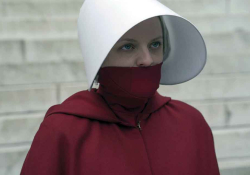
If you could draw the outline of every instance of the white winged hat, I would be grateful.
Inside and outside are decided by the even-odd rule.
[[[165,85],[172,85],[185,82],[193,78],[199,74],[205,65],[207,56],[205,43],[198,29],[190,22],[156,0],[85,0],[81,8],[77,22],[78,30],[78,36],[81,50],[84,61],[85,70],[88,84],[88,90],[90,91],[99,70],[107,55],[115,44],[125,33],[136,25],[143,21],[153,17],[160,17],[163,28],[163,33],[164,41],[169,43],[168,47],[165,43],[164,60],[161,71],[161,77],[160,84]]]

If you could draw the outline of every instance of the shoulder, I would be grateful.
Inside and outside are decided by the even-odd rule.
[[[41,125],[50,130],[53,130],[53,132],[66,136],[67,135],[72,135],[80,133],[84,134],[86,129],[87,129],[92,125],[90,120],[86,118],[82,118],[68,114],[57,113],[59,114],[52,114],[44,119]]]
[[[194,107],[189,104],[185,103],[185,102],[173,99],[171,99],[165,106],[164,108],[167,113],[170,117],[174,118],[180,122],[182,122],[186,124],[186,125],[190,124],[192,126],[198,126],[199,128],[201,127],[211,130],[209,126],[201,112]]]
[[[172,98],[169,102],[169,103],[166,104],[166,106],[173,110],[178,111],[181,113],[186,114],[201,115],[202,115],[201,112],[194,107],[189,104],[185,102],[173,99]]]
[[[86,91],[81,91],[76,93],[69,97],[64,101],[60,104],[54,105],[49,108],[46,113],[43,121],[42,124],[59,131],[61,132],[65,132],[69,131],[72,132],[78,130],[76,129],[80,129],[88,127],[94,123],[95,123],[95,115],[97,115],[100,113],[103,114],[108,110],[104,107],[102,99],[96,94],[95,94],[93,90],[90,92]],[[96,111],[100,112],[98,114]]]

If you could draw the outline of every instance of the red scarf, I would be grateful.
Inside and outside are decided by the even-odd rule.
[[[131,120],[135,121],[134,117],[139,113],[142,112],[148,102],[149,98],[153,97],[156,91],[159,87],[161,76],[161,69],[162,63],[156,65],[147,67],[104,67],[99,70],[99,78],[98,80],[100,84],[99,88],[97,91],[104,99],[115,114],[116,114],[122,118],[121,115],[125,114],[127,116],[131,116]]]

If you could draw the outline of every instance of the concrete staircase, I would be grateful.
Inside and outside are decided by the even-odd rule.
[[[87,88],[83,62],[77,38],[77,17],[83,1],[75,0],[0,0],[0,175],[10,175],[19,174],[24,160],[34,136],[37,131],[47,109],[51,106],[61,102],[73,93]],[[222,175],[250,175],[250,169],[250,37],[250,0],[159,0],[163,3],[196,25],[203,35],[207,45],[208,55],[207,65],[201,74],[189,82],[175,86],[160,87],[159,92],[163,95],[169,96],[175,99],[182,100],[192,105],[201,111],[213,131],[217,157]]]

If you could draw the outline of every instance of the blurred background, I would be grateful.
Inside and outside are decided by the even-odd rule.
[[[84,65],[77,36],[77,19],[80,8],[84,0],[0,0],[0,175],[14,175],[19,174],[24,160],[45,113],[50,106],[60,103],[75,92],[87,89],[86,79],[84,71]],[[187,102],[201,111],[213,131],[216,153],[220,169],[222,175],[250,175],[250,169],[250,0],[158,0],[173,10],[195,24],[202,34],[207,45],[208,57],[207,63],[201,74],[194,79],[183,84],[171,86],[161,86],[158,91],[163,95]]]

